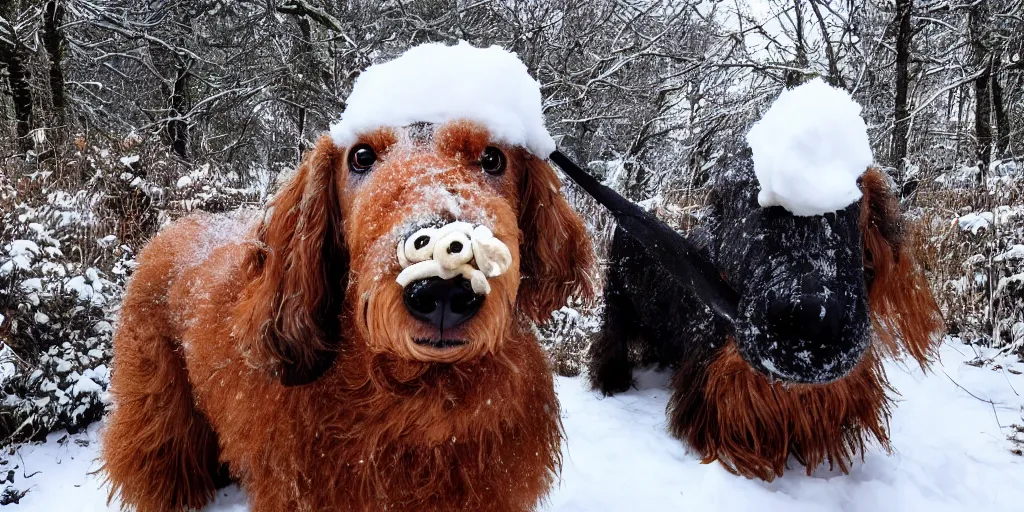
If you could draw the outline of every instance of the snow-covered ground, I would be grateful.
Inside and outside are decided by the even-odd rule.
[[[559,378],[557,382],[567,437],[562,478],[545,507],[547,511],[775,511],[951,511],[972,510],[1003,511],[1024,510],[1024,458],[1013,455],[1007,437],[1012,423],[1022,423],[1024,364],[998,359],[982,369],[964,363],[978,357],[977,349],[951,340],[941,348],[941,363],[929,374],[894,363],[886,365],[890,380],[902,395],[890,422],[895,453],[888,457],[874,446],[848,476],[822,469],[807,477],[798,466],[772,484],[731,475],[717,464],[703,465],[665,430],[665,376],[643,374],[638,390],[605,399],[589,390],[582,379]],[[104,511],[118,509],[107,505],[102,475],[96,475],[100,425],[78,435],[53,434],[45,444],[23,446],[13,455],[4,471],[14,466],[16,488],[29,490],[20,503],[8,506],[4,512]],[[222,491],[206,512],[246,512],[244,493],[233,487]]]

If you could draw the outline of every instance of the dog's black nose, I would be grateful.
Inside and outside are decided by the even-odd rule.
[[[484,302],[485,296],[475,294],[469,281],[460,276],[446,280],[436,277],[432,277],[410,283],[404,290],[403,299],[406,308],[412,316],[443,330],[452,328],[466,322],[478,312]]]

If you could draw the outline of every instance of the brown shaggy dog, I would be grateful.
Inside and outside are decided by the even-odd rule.
[[[859,178],[863,199],[844,210],[824,216],[797,218],[780,209],[759,208],[751,169],[743,167],[721,183],[712,200],[716,218],[702,244],[725,278],[742,294],[741,304],[751,325],[731,326],[714,318],[702,304],[664,276],[663,271],[637,251],[635,242],[617,233],[613,243],[603,331],[592,347],[590,374],[594,386],[607,394],[629,389],[634,364],[657,364],[675,369],[668,409],[669,431],[689,445],[706,464],[718,460],[731,472],[770,481],[783,473],[791,456],[810,472],[823,463],[845,472],[872,441],[889,451],[888,424],[892,395],[881,360],[909,355],[924,368],[936,351],[944,325],[942,315],[915,258],[911,236],[885,175],[871,168]],[[785,347],[795,339],[813,339],[807,351],[848,349],[852,357],[804,366],[791,365],[792,371],[776,373],[791,353],[776,355],[770,368],[754,366],[762,360],[742,353],[741,340],[751,354],[767,347]],[[832,270],[823,277],[836,303],[828,303],[828,312],[841,312],[846,316],[832,320],[816,302],[808,315],[782,308],[799,300],[821,268]],[[820,378],[819,368],[829,370],[846,363],[850,370]],[[801,277],[793,292],[783,286],[790,273]],[[797,364],[815,359],[795,352]],[[816,263],[808,272],[807,260]]]
[[[324,136],[263,214],[188,217],[162,231],[144,250],[126,296],[116,337],[112,392],[116,403],[105,433],[103,461],[114,495],[141,512],[202,508],[214,496],[217,471],[224,463],[247,493],[253,511],[479,510],[530,511],[545,495],[561,462],[559,409],[547,360],[530,327],[573,294],[590,297],[593,253],[582,222],[561,196],[559,179],[545,162],[522,150],[492,143],[486,130],[467,121],[377,130],[348,149],[368,150],[359,159]],[[420,227],[458,220],[487,225],[512,253],[512,267],[489,281],[491,289],[474,317],[455,328],[438,329],[409,315],[396,276],[401,269],[394,253],[397,242]],[[481,171],[481,155],[499,149],[501,173]],[[364,165],[370,153],[377,157],[371,168]]]

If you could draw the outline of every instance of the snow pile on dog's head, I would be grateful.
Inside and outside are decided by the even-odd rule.
[[[452,46],[435,43],[423,44],[412,48],[394,60],[368,67],[357,79],[340,120],[332,125],[330,131],[334,143],[340,147],[350,146],[361,135],[384,126],[405,126],[419,122],[438,123],[459,119],[474,121],[486,127],[494,141],[525,148],[535,155],[545,159],[555,148],[554,141],[545,127],[539,86],[516,55],[496,46],[477,48],[465,42]]]
[[[839,210],[859,199],[862,195],[856,180],[874,162],[866,127],[860,115],[861,107],[845,91],[831,87],[819,78],[782,93],[760,120],[747,133],[747,141],[753,153],[754,170],[761,188],[758,198],[760,206],[782,206],[794,214],[802,216],[818,215]]]

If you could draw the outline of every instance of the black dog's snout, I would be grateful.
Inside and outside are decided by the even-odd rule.
[[[405,307],[413,317],[430,324],[442,330],[455,327],[471,319],[481,309],[485,296],[475,294],[469,281],[460,276],[452,279],[445,280],[438,277],[431,277],[410,283],[404,290],[403,297]]]
[[[777,333],[787,339],[813,341],[828,343],[838,341],[842,333],[841,321],[843,316],[839,302],[834,296],[828,296],[822,293],[814,293],[791,297],[785,297],[773,302],[770,306],[770,314],[769,319]]]
[[[768,321],[773,331],[785,339],[819,342],[832,344],[838,341],[842,334],[842,322],[843,314],[842,307],[835,293],[826,286],[819,277],[812,273],[807,273],[800,278],[794,288],[771,298],[768,305]]]
[[[744,343],[740,347],[745,359],[764,373],[793,382],[816,384],[831,382],[848,374],[856,365],[867,347],[867,338],[863,335],[862,326],[849,322],[846,308],[857,308],[859,303],[843,301],[841,296],[812,276],[807,276],[790,292],[769,298],[765,312],[766,329],[759,341]]]

